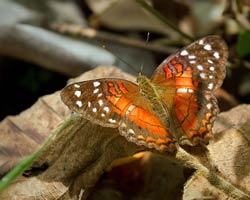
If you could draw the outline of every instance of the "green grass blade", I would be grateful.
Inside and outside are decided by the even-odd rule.
[[[70,118],[67,120],[62,124],[54,131],[53,131],[49,137],[44,143],[41,148],[34,153],[30,156],[21,161],[18,165],[7,174],[0,180],[0,193],[3,192],[4,189],[10,185],[13,180],[14,180],[25,171],[40,154],[47,148],[50,143],[57,135],[59,133],[69,125],[71,124],[74,119],[72,118]]]

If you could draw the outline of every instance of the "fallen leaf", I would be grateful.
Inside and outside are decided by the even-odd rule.
[[[215,137],[210,143],[207,148],[209,152],[208,155],[209,162],[211,169],[215,171],[220,175],[230,182],[237,188],[242,190],[247,194],[249,194],[250,188],[250,118],[250,105],[240,105],[227,112],[221,113],[217,119],[214,127]],[[184,199],[186,200],[208,198],[221,200],[228,199],[234,199],[226,194],[227,193],[221,191],[210,183],[203,177],[199,175],[195,175],[191,179],[186,185],[184,191]]]

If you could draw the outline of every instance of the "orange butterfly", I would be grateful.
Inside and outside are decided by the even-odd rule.
[[[96,124],[107,127],[118,128],[121,135],[126,137],[126,139],[139,145],[143,145],[149,148],[154,148],[160,151],[172,151],[176,149],[176,141],[180,144],[196,145],[198,143],[207,143],[212,136],[212,127],[219,110],[216,99],[213,92],[220,87],[225,77],[225,65],[227,61],[228,53],[228,48],[224,41],[218,36],[208,36],[197,41],[173,54],[164,60],[155,71],[150,79],[139,73],[137,84],[126,80],[113,78],[106,78],[86,81],[75,83],[64,88],[61,93],[61,97],[64,103],[73,111],[80,114],[85,118]]]

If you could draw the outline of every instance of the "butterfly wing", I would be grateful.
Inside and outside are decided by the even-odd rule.
[[[199,142],[207,142],[212,135],[211,131],[214,121],[219,110],[217,105],[217,101],[212,92],[220,87],[225,77],[225,65],[227,60],[228,54],[227,44],[218,36],[209,36],[199,40],[180,50],[163,61],[155,71],[151,79],[153,83],[159,86],[162,98],[165,104],[170,107],[173,106],[172,117],[175,118],[175,123],[176,129],[181,133],[180,142],[183,143],[195,144]],[[173,105],[169,105],[171,104],[170,98],[173,99]],[[175,92],[168,93],[168,91],[172,91],[173,87]]]
[[[119,128],[120,133],[130,141],[139,145],[143,145],[150,148],[154,147],[157,149],[162,151],[166,149],[170,151],[175,148],[174,143],[170,136],[156,117],[152,115],[152,109],[148,99],[147,99],[139,93],[139,89],[138,85],[129,81],[118,79],[109,78],[107,79],[98,79],[75,83],[64,88],[61,93],[61,97],[64,103],[73,111],[80,114],[85,118],[93,122],[106,127]]]
[[[102,126],[117,128],[119,125],[122,117],[120,113],[125,111],[127,107],[131,104],[131,102],[137,93],[138,87],[137,85],[129,81],[118,79],[113,79],[99,79],[80,82],[75,83],[68,86],[63,89],[61,93],[61,97],[63,102],[73,111],[80,114],[85,118],[89,120]]]
[[[149,148],[154,148],[160,151],[171,151],[175,150],[175,143],[174,139],[157,117],[155,115],[151,104],[148,98],[139,93],[138,94],[130,106],[129,106],[126,112],[121,121],[121,123],[119,128],[121,135],[125,136],[128,140],[135,143],[139,145],[143,145]]]

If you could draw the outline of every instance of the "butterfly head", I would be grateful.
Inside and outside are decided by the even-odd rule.
[[[142,81],[143,83],[143,80],[147,79],[146,78],[145,74],[144,76],[142,72],[139,72],[137,77],[136,81],[139,85]]]

